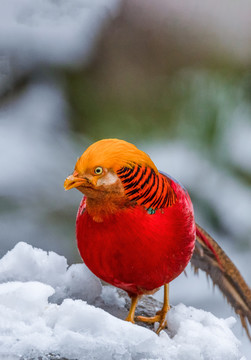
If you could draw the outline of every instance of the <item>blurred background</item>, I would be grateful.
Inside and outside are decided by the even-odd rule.
[[[0,256],[21,240],[46,250],[52,250],[66,257],[69,264],[80,261],[75,241],[75,215],[82,195],[76,191],[64,192],[63,181],[72,171],[77,158],[93,142],[103,138],[117,137],[132,142],[150,155],[158,168],[172,175],[185,185],[193,200],[197,222],[208,230],[236,263],[247,281],[251,285],[251,75],[251,1],[179,0],[76,0],[72,2],[64,0],[1,0],[0,8]],[[180,302],[210,311],[221,317],[234,315],[217,290],[213,292],[204,275],[195,278],[188,268],[188,278],[181,276],[171,284],[171,301],[174,305]],[[238,322],[233,331],[241,340],[248,360],[250,345]],[[161,292],[157,296],[161,300]]]

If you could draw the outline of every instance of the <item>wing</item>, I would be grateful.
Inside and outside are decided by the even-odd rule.
[[[236,312],[240,317],[242,324],[251,342],[251,337],[248,328],[248,322],[251,326],[251,290],[234,264],[217,243],[208,233],[197,224],[196,225],[196,240],[195,249],[191,261],[196,273],[200,269],[206,272],[206,274],[210,276],[214,284],[216,284]]]

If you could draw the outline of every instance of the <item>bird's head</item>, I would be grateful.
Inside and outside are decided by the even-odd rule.
[[[73,174],[67,177],[64,184],[65,190],[76,188],[90,198],[101,197],[101,194],[110,193],[116,193],[123,196],[124,192],[124,189],[117,173],[123,168],[132,168],[136,165],[150,167],[154,172],[158,173],[158,171],[154,164],[148,155],[132,144],[122,140],[114,139],[105,139],[97,142],[88,147],[87,149],[77,161]]]

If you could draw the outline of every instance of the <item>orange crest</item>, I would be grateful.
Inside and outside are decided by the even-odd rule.
[[[148,155],[144,152],[140,150],[134,145],[130,143],[123,140],[115,139],[103,139],[91,145],[87,149],[78,160],[76,164],[75,169],[78,173],[82,173],[90,169],[100,166],[108,169],[112,169],[116,172],[123,167],[128,167],[132,168],[135,164],[147,166],[154,170],[155,173],[159,173],[156,167]]]

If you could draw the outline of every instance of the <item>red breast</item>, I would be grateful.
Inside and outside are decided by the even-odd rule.
[[[76,231],[78,247],[81,255],[85,263],[94,274],[105,281],[130,293],[139,294],[153,290],[173,280],[185,269],[192,255],[195,242],[195,224],[192,203],[186,191],[178,184],[171,181],[177,197],[175,204],[169,207],[149,213],[143,206],[137,205],[119,211],[104,218],[102,222],[97,222],[87,213],[85,196],[81,202],[77,216]]]

